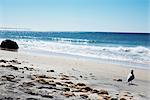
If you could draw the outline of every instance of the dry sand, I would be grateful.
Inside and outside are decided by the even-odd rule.
[[[75,99],[75,100],[79,99],[106,100],[120,100],[122,97],[122,100],[149,100],[150,98],[149,94],[150,88],[149,89],[150,81],[150,70],[134,68],[133,67],[136,79],[133,81],[133,85],[129,85],[126,82],[126,78],[131,68],[119,65],[109,64],[99,62],[98,60],[86,59],[78,57],[73,57],[53,55],[48,56],[30,55],[32,54],[13,52],[0,50],[0,60],[6,61],[5,63],[1,61],[0,64],[0,99],[11,99],[12,98],[20,100],[49,100],[49,98],[54,99],[61,100],[66,99],[70,100]],[[86,86],[78,86],[77,83],[83,83],[89,88],[83,89]],[[113,79],[120,79],[123,81],[116,81]],[[64,82],[71,82],[73,83],[70,87],[70,84]],[[16,66],[19,69],[15,69]],[[10,66],[7,65],[14,65]],[[48,77],[45,76],[52,76]],[[50,88],[48,87],[53,86]]]

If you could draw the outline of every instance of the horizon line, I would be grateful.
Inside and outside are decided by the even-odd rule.
[[[0,31],[27,31],[31,32],[29,31],[34,32],[92,32],[90,33],[94,32],[92,33],[96,32],[99,33],[97,32],[111,33],[129,33],[134,34],[138,33],[141,34],[139,33],[144,34],[145,33],[146,34],[150,34],[150,32],[138,32],[124,31],[82,31],[84,30],[78,31],[72,31],[74,30],[70,31],[59,31],[61,30],[57,31],[43,30],[41,30],[41,31],[29,28],[21,28],[7,27],[0,27]]]

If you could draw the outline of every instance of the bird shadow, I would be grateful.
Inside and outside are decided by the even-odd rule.
[[[132,83],[127,84],[130,85],[138,86],[138,84]]]

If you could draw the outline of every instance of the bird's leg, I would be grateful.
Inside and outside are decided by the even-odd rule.
[[[131,85],[131,83],[132,85],[131,80],[128,85]]]
[[[133,85],[132,81],[131,80],[131,85]]]

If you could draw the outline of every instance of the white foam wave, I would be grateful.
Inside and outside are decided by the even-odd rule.
[[[55,41],[47,42],[49,41],[31,40],[22,39],[20,40],[14,40],[19,44],[20,48],[25,49],[33,49],[42,50],[50,52],[60,53],[67,54],[83,56],[87,57],[91,57],[105,59],[116,60],[120,61],[135,62],[145,64],[150,64],[150,48],[146,47],[139,46],[135,47],[122,47],[124,46],[117,47],[99,46],[81,45],[77,45],[65,42]],[[0,41],[1,43],[1,39]],[[62,41],[64,41],[63,39]]]

